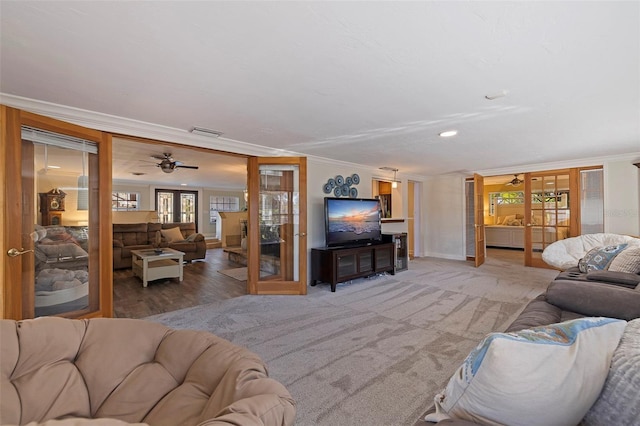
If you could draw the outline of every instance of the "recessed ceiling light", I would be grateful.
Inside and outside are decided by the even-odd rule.
[[[187,183],[182,183],[179,185],[183,186],[187,186]]]
[[[53,165],[49,165],[48,164],[47,169],[59,169],[62,167]]]
[[[440,137],[451,137],[457,135],[457,130],[451,130],[447,131],[444,131],[440,133],[439,134]]]

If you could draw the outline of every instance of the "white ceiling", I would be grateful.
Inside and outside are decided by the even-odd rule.
[[[406,174],[426,176],[450,172],[513,168],[523,165],[640,152],[640,2],[435,1],[391,2],[227,2],[217,1],[117,2],[1,1],[0,6],[0,93],[13,95],[184,130],[197,126],[223,131],[225,139],[376,167],[391,166]],[[204,165],[206,157],[189,158],[173,149],[174,157],[186,164]],[[126,160],[137,165],[153,152],[126,152]],[[438,137],[439,132],[455,128],[459,135],[446,139]],[[184,169],[170,175],[178,181]],[[507,94],[492,100],[484,96]],[[130,175],[132,168],[119,167]]]

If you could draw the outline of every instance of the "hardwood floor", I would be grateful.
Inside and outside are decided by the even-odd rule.
[[[125,318],[140,318],[152,315],[227,299],[247,294],[246,287],[246,281],[240,281],[222,274],[217,271],[243,266],[229,261],[221,248],[207,249],[206,260],[183,264],[183,281],[179,282],[177,278],[151,281],[145,289],[140,279],[134,276],[131,269],[114,270],[114,317]]]

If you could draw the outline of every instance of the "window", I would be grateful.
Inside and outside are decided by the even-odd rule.
[[[495,216],[495,211],[496,205],[517,204],[524,204],[524,191],[515,191],[511,192],[493,192],[489,193],[489,216]]]
[[[233,211],[240,211],[239,202],[239,197],[219,196],[210,196],[210,212],[216,211],[220,212]]]
[[[140,193],[116,192],[112,192],[112,211],[135,211],[139,210]]]

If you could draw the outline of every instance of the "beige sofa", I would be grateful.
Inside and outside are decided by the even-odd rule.
[[[189,262],[196,259],[204,259],[206,255],[206,242],[204,236],[196,232],[196,224],[192,223],[167,223],[163,224],[155,223],[113,224],[113,265],[114,269],[130,268],[132,263],[131,250],[150,249],[154,247],[168,247],[185,253],[184,260]],[[162,235],[162,231],[176,227],[180,229],[183,239],[170,242]]]
[[[33,320],[0,320],[0,425],[43,424],[55,419],[62,419],[61,425],[95,424],[99,418],[101,426],[140,423],[152,425],[274,425],[293,425],[295,417],[295,403],[284,386],[268,376],[264,363],[250,351],[206,332],[186,330],[174,330],[156,323],[130,319],[96,319],[74,320],[55,317],[44,317]]]

